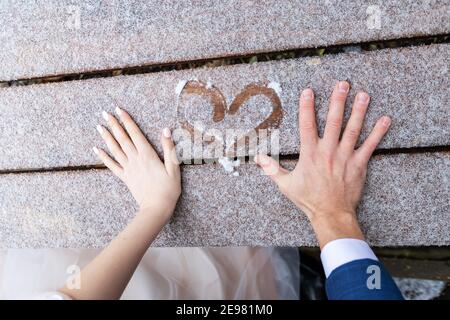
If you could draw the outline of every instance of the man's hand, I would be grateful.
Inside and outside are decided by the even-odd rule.
[[[304,90],[301,95],[299,113],[299,127],[301,144],[299,160],[294,170],[290,172],[279,166],[278,162],[265,155],[258,155],[255,160],[279,187],[280,191],[307,215],[314,229],[321,248],[330,241],[341,238],[349,238],[364,239],[356,218],[356,210],[361,197],[366,177],[367,165],[374,150],[388,130],[392,120],[386,116],[379,119],[369,136],[361,146],[355,150],[355,146],[359,137],[370,98],[367,93],[359,92],[353,105],[351,115],[341,139],[339,139],[341,132],[345,103],[349,89],[349,84],[343,80],[336,84],[332,94],[323,138],[318,137],[314,108],[314,95],[311,89]]]
[[[110,128],[112,133],[102,126],[98,125],[97,129],[105,141],[115,161],[104,151],[94,147],[94,151],[109,169],[125,183],[140,207],[140,212],[157,212],[170,216],[181,193],[180,170],[169,128],[164,129],[161,137],[161,141],[164,153],[164,164],[160,159],[140,129],[126,111],[116,107],[116,112],[125,128],[122,127],[117,119],[109,113],[103,112],[103,116]]]

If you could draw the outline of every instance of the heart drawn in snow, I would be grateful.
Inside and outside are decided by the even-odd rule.
[[[184,86],[180,93],[180,101],[177,107],[178,118],[180,125],[192,135],[197,131],[203,132],[203,130],[195,127],[187,118],[180,105],[183,105],[182,99],[184,95],[199,96],[208,99],[213,108],[212,119],[212,123],[220,123],[224,121],[227,116],[235,116],[243,105],[247,103],[251,98],[261,96],[265,97],[271,103],[271,112],[263,120],[258,123],[252,123],[252,128],[247,133],[243,135],[245,137],[253,130],[257,132],[261,129],[270,129],[279,127],[283,114],[280,98],[275,90],[265,84],[249,84],[236,96],[228,108],[225,98],[221,91],[215,87],[197,80],[190,80]],[[204,139],[207,141],[213,141],[215,137],[209,137],[212,139]],[[256,110],[248,110],[251,112]]]

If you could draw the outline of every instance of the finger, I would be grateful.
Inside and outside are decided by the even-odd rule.
[[[174,176],[178,175],[180,171],[178,158],[177,158],[175,146],[172,139],[170,129],[168,128],[164,128],[161,137],[161,141],[163,149],[164,157],[164,163],[166,170],[170,176]]]
[[[113,136],[107,129],[100,125],[97,125],[97,130],[100,134],[105,142],[110,152],[113,156],[119,163],[119,164],[123,166],[127,161],[127,158],[125,154]]]
[[[119,144],[129,159],[129,156],[136,153],[136,149],[128,135],[115,117],[104,111],[103,110],[102,115],[103,117],[110,127],[113,134],[116,140]]]
[[[281,182],[281,179],[289,173],[289,171],[285,169],[280,166],[279,162],[270,157],[262,154],[260,155],[255,156],[255,163],[261,167],[266,175],[267,175],[279,186]]]
[[[115,161],[104,151],[101,149],[96,148],[98,147],[93,147],[93,150],[96,155],[100,158],[107,168],[109,168],[117,177],[121,178],[122,174],[122,167]]]
[[[314,94],[312,89],[306,89],[301,92],[299,107],[299,128],[300,134],[301,148],[305,150],[309,150],[317,144],[318,138],[317,128],[315,116],[314,103]]]
[[[124,110],[118,107],[116,107],[115,111],[124,125],[125,128],[134,145],[139,152],[146,150],[150,148],[156,158],[156,153],[141,130],[135,122],[128,113]]]
[[[334,89],[331,97],[330,102],[323,139],[325,144],[329,147],[334,148],[338,143],[342,126],[343,116],[346,98],[349,90],[349,86],[348,82],[344,81],[339,81],[336,85]]]
[[[368,162],[372,154],[384,136],[387,132],[391,124],[391,120],[388,116],[384,116],[378,120],[375,126],[371,132],[368,137],[357,151],[357,157],[362,161],[366,163]]]
[[[368,94],[364,92],[359,92],[356,96],[355,101],[352,107],[351,115],[347,124],[340,144],[342,148],[345,153],[349,153],[353,152],[361,131],[364,120],[369,102],[370,98]]]

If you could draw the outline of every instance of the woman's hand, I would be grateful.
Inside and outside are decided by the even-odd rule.
[[[385,116],[380,118],[369,136],[361,146],[355,150],[355,146],[359,137],[370,98],[367,93],[359,92],[353,105],[351,115],[343,134],[342,139],[339,139],[342,127],[344,108],[349,88],[349,83],[342,81],[337,83],[332,94],[323,138],[318,137],[314,108],[314,97],[312,89],[307,89],[302,92],[300,100],[299,125],[301,144],[299,160],[294,170],[290,172],[279,166],[278,162],[265,155],[258,155],[255,160],[279,187],[280,191],[305,213],[311,222],[321,247],[330,241],[339,238],[364,238],[356,218],[356,210],[361,197],[366,177],[367,165],[374,150],[388,130],[391,123],[390,117]]]
[[[166,128],[162,131],[161,139],[164,155],[164,164],[160,159],[140,129],[127,112],[117,107],[115,111],[124,126],[124,128],[114,116],[104,111],[102,115],[109,126],[111,131],[98,124],[97,129],[103,138],[115,161],[104,151],[95,147],[93,149],[107,167],[125,183],[140,207],[140,212],[162,212],[170,217],[174,209],[181,192],[179,163],[177,159],[175,149],[170,130]]]
[[[116,118],[110,114],[103,112],[103,117],[107,122],[111,130],[112,134],[104,127],[98,124],[97,129],[106,143],[115,161],[104,151],[95,147],[94,151],[109,169],[125,183],[140,206],[140,211],[121,233],[117,235],[103,251],[80,272],[81,288],[77,289],[63,287],[59,291],[75,299],[119,299],[140,261],[148,248],[167,222],[172,214],[181,191],[180,180],[180,170],[169,128],[164,129],[161,138],[164,155],[164,164],[160,159],[141,131],[125,110],[116,107],[116,112],[124,126],[125,130]]]

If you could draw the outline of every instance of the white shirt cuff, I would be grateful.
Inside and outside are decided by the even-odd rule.
[[[364,240],[354,239],[345,238],[343,239],[338,239],[330,242],[325,245],[321,252],[321,258],[325,273],[327,279],[332,272],[332,271],[341,266],[345,264],[355,260],[366,259],[378,260],[374,253],[368,244]]]

